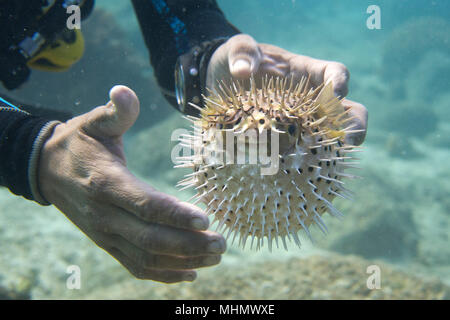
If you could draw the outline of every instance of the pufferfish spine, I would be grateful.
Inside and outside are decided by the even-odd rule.
[[[270,252],[274,240],[279,248],[279,238],[287,250],[286,238],[300,246],[299,231],[303,230],[312,241],[310,227],[315,224],[324,234],[329,233],[322,217],[325,211],[338,218],[343,215],[331,204],[335,196],[350,200],[352,193],[344,187],[343,178],[353,178],[357,176],[343,172],[347,168],[356,167],[351,154],[359,151],[356,146],[345,144],[345,134],[356,132],[348,124],[352,119],[342,105],[340,100],[334,96],[331,82],[310,89],[309,79],[303,78],[295,84],[293,79],[262,77],[259,89],[253,77],[250,82],[250,90],[245,90],[242,82],[219,83],[217,90],[204,97],[205,106],[191,105],[200,111],[200,118],[189,116],[185,117],[194,123],[194,132],[179,139],[182,146],[193,150],[189,156],[180,157],[178,167],[191,168],[195,171],[177,184],[181,189],[196,188],[195,203],[202,202],[207,205],[207,213],[214,217],[213,223],[217,221],[217,230],[223,233],[227,231],[226,238],[233,234],[233,242],[238,235],[240,244],[244,249],[249,236],[251,240],[251,249],[256,239],[256,249],[260,249],[266,240]],[[236,162],[234,147],[238,148],[239,136],[251,133],[252,129],[260,140],[264,131],[277,136],[276,148],[276,170],[274,174],[260,174],[265,165],[261,163]],[[255,143],[245,142],[244,147],[256,147]],[[267,138],[267,146],[275,143]],[[227,156],[233,160],[228,162]]]

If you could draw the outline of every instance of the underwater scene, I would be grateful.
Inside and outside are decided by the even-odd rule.
[[[321,0],[217,0],[218,4],[229,21],[242,32],[251,35],[257,42],[274,45],[296,54],[343,63],[350,72],[348,99],[364,104],[368,111],[367,136],[355,156],[359,168],[347,168],[344,183],[346,192],[334,199],[332,209],[311,223],[308,234],[302,231],[288,241],[273,242],[270,251],[267,244],[250,246],[251,236],[244,248],[230,237],[227,241],[227,249],[218,265],[199,269],[196,281],[170,284],[137,279],[109,254],[94,243],[54,206],[43,206],[14,195],[6,188],[0,188],[0,299],[344,299],[450,299],[450,2],[446,0]],[[19,89],[9,92],[1,87],[0,92],[16,99],[80,115],[108,102],[108,91],[116,84],[126,85],[135,91],[140,101],[140,114],[135,124],[125,135],[124,144],[128,168],[136,177],[158,190],[188,202],[196,193],[195,188],[180,188],[177,184],[193,169],[175,168],[171,153],[178,143],[172,136],[173,131],[192,125],[163,96],[156,82],[146,46],[130,0],[97,0],[94,11],[80,26],[85,40],[85,54],[69,71],[59,73],[33,72],[28,82]],[[80,274],[80,287],[69,286],[74,269]],[[251,192],[245,190],[243,196],[252,197]],[[199,201],[198,206],[206,210],[207,206]],[[214,222],[209,229],[217,230]]]

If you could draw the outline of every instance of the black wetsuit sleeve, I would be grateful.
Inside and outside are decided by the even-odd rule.
[[[204,41],[208,41],[220,38],[227,38],[241,32],[227,21],[223,13],[218,6],[215,0],[132,0],[133,5],[147,46],[150,53],[150,58],[158,84],[164,91],[173,93],[175,89],[174,80],[174,68],[178,57],[187,52],[193,47]]]
[[[0,103],[0,185],[8,187],[14,194],[23,196],[28,199],[34,200],[30,186],[28,176],[29,163],[34,143],[41,130],[50,120],[31,115],[28,113],[19,109],[15,109]]]

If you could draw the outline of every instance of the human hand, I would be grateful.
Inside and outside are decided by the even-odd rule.
[[[206,230],[209,224],[208,218],[199,208],[158,191],[140,181],[127,169],[123,147],[122,136],[134,123],[139,113],[139,102],[134,92],[126,87],[116,86],[110,92],[110,102],[89,112],[58,125],[42,149],[38,175],[40,190],[45,199],[54,205],[61,211],[92,240],[115,258],[137,278],[166,282],[193,281],[196,277],[196,273],[193,269],[218,264],[226,246],[225,241],[221,235]]]
[[[233,78],[240,79],[248,79],[253,73],[257,79],[267,74],[276,77],[293,77],[294,81],[298,81],[303,77],[310,77],[310,83],[315,87],[324,82],[332,81],[335,95],[339,97],[346,97],[348,90],[349,72],[343,64],[337,62],[320,60],[305,56],[295,54],[273,45],[257,43],[251,36],[244,34],[238,34],[231,38],[217,49],[212,56],[207,71],[206,86],[210,88],[214,87],[217,80],[224,80]],[[365,130],[347,135],[346,142],[353,145],[360,145],[364,140],[366,135],[368,114],[366,109],[362,104],[343,98],[342,103],[345,109],[350,109],[349,116],[354,117],[350,124],[353,130]]]

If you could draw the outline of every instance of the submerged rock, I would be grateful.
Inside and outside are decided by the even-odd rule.
[[[32,283],[27,279],[22,278],[16,285],[15,287],[6,286],[0,285],[0,300],[30,300],[31,298],[31,291]],[[1,279],[1,274],[0,277]]]
[[[344,256],[333,254],[325,256],[313,256],[305,258],[292,258],[286,261],[279,261],[275,259],[268,260],[259,263],[235,266],[231,265],[223,265],[217,268],[209,269],[200,272],[199,277],[194,283],[184,283],[167,286],[158,284],[149,286],[147,282],[131,282],[117,283],[111,286],[94,291],[88,298],[95,299],[115,299],[125,297],[131,299],[450,299],[450,287],[437,280],[425,280],[410,274],[397,270],[389,265],[363,259],[353,256]],[[381,289],[369,289],[367,285],[368,279],[371,273],[367,273],[367,268],[372,265],[377,265],[380,269]]]

